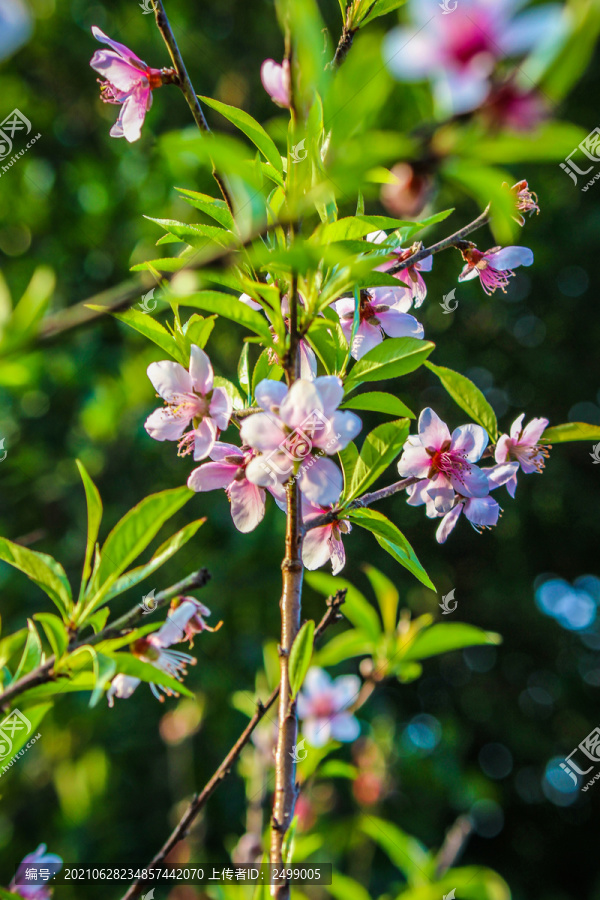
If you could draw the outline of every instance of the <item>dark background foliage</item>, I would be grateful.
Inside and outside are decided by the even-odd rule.
[[[361,712],[365,734],[373,735],[387,762],[387,786],[380,800],[361,809],[388,818],[434,848],[459,813],[472,811],[478,826],[463,859],[498,870],[518,898],[600,898],[594,823],[600,792],[593,789],[566,805],[543,777],[548,762],[569,752],[597,725],[599,670],[597,624],[581,635],[543,614],[534,601],[534,584],[546,572],[569,580],[598,572],[600,470],[590,460],[591,445],[577,443],[554,448],[543,476],[520,479],[516,503],[506,499],[504,516],[494,532],[478,535],[462,522],[444,548],[434,544],[432,523],[397,497],[383,509],[405,530],[442,594],[455,587],[460,619],[503,634],[499,648],[459,653],[425,663],[423,678],[409,685],[384,685]],[[209,516],[195,540],[143,589],[164,587],[198,566],[209,566],[213,579],[201,597],[224,628],[195,642],[198,664],[187,679],[198,700],[158,704],[143,685],[131,700],[89,710],[87,695],[66,695],[41,726],[42,739],[21,764],[0,782],[0,844],[4,884],[17,861],[42,841],[72,864],[132,865],[147,861],[173,824],[185,798],[207,779],[245,723],[229,703],[232,691],[253,691],[264,639],[277,640],[283,518],[272,504],[261,527],[245,537],[233,529],[225,496],[221,492],[195,497],[179,518]],[[35,0],[36,30],[30,44],[0,69],[0,116],[21,108],[43,137],[0,182],[0,267],[14,297],[20,296],[37,265],[55,271],[54,309],[72,304],[125,278],[130,264],[153,257],[157,229],[142,214],[165,217],[185,215],[172,185],[211,191],[208,175],[172,164],[157,136],[188,124],[188,111],[178,93],[158,91],[141,141],[132,146],[107,136],[115,108],[100,105],[89,59],[96,47],[89,30],[96,23],[155,65],[167,64],[166,53],[152,21],[132,0],[107,5]],[[85,541],[85,503],[74,460],[80,456],[99,485],[105,507],[104,531],[147,493],[183,483],[192,464],[175,456],[173,446],[151,442],[142,426],[155,402],[143,372],[161,353],[113,320],[103,320],[3,364],[0,373],[0,437],[5,437],[9,457],[1,464],[0,533],[58,557],[76,581]],[[535,252],[535,265],[513,279],[506,295],[484,296],[476,283],[459,287],[457,313],[445,317],[437,304],[454,284],[460,259],[447,253],[435,259],[423,313],[426,335],[438,343],[436,362],[466,373],[486,392],[506,430],[518,413],[547,416],[554,423],[576,419],[600,424],[600,324],[594,290],[599,222],[596,186],[584,195],[555,164],[518,166],[513,179],[525,177],[538,192],[543,214],[529,221],[520,240]],[[197,90],[250,110],[260,121],[273,115],[273,106],[260,85],[259,66],[265,56],[281,57],[282,43],[270,2],[173,0],[173,23]],[[315,786],[310,801],[324,813],[315,829],[327,835],[327,857],[368,886],[372,896],[392,892],[397,873],[354,827],[361,806],[342,780]],[[192,859],[219,865],[245,830],[243,781],[234,774],[211,802],[189,845]],[[366,533],[351,534],[344,576],[369,592],[361,564],[367,560],[393,578],[412,613],[438,613],[438,597],[410,580]],[[14,630],[46,602],[22,576],[1,568],[3,630]],[[453,428],[465,418],[424,369],[404,380],[401,395],[414,410],[431,403]],[[596,125],[597,65],[586,74],[561,112],[588,132]],[[208,346],[218,372],[232,376],[242,333],[221,319]],[[435,207],[457,206],[450,223],[458,227],[479,212],[472,202],[442,190]],[[417,746],[406,727],[419,715],[439,741],[431,748]],[[388,109],[390,120],[406,121],[399,85]],[[306,615],[321,615],[322,597],[306,589]],[[322,7],[335,36],[339,28],[339,10],[333,0]],[[138,600],[136,589],[113,604],[122,611]],[[107,888],[89,887],[84,896],[106,897]],[[58,896],[77,896],[63,887]]]

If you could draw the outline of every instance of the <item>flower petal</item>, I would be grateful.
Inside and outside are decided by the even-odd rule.
[[[541,438],[545,429],[549,426],[549,420],[546,418],[534,418],[524,427],[521,439],[521,443],[529,445],[535,445]]]
[[[242,442],[253,448],[265,452],[277,449],[285,440],[285,435],[278,420],[272,415],[265,412],[253,414],[244,419],[240,431],[240,435]]]
[[[451,449],[465,454],[467,459],[471,462],[477,462],[480,458],[487,446],[489,438],[486,432],[481,426],[474,424],[469,424],[455,429],[451,438]]]
[[[196,392],[202,395],[209,393],[212,389],[214,376],[213,369],[208,356],[201,348],[196,345],[192,345],[190,353],[190,374],[193,386]]]
[[[302,560],[305,567],[309,570],[314,570],[319,568],[327,563],[331,556],[329,542],[333,529],[332,525],[326,525],[308,531],[305,536],[302,547]]]
[[[448,473],[452,485],[457,492],[465,497],[485,497],[489,492],[489,485],[485,472],[481,470],[474,465],[467,464],[458,472],[454,470]]]
[[[178,363],[173,361],[161,361],[150,364],[147,369],[147,375],[160,397],[166,400],[171,400],[175,394],[188,393],[192,392],[193,388],[193,384],[190,375],[186,369]]]
[[[248,533],[255,529],[262,520],[265,513],[265,491],[245,479],[233,482],[228,490],[229,497],[231,502],[231,515],[236,528],[243,533]]]
[[[501,510],[499,505],[491,496],[477,499],[471,499],[466,502],[464,511],[467,518],[476,528],[491,527],[497,524]]]
[[[325,451],[328,455],[332,455],[344,449],[360,431],[362,427],[362,421],[358,416],[351,412],[337,410],[329,420],[329,427],[319,431],[313,441],[314,446]]]
[[[431,456],[423,446],[410,444],[405,443],[403,452],[398,462],[398,472],[403,477],[409,477],[426,478],[431,468]]]
[[[459,502],[449,513],[445,515],[436,532],[436,539],[438,543],[444,543],[457,523],[463,508],[463,503]]]
[[[194,448],[193,457],[195,461],[202,459],[209,455],[214,445],[217,435],[217,428],[214,422],[205,416],[194,431]]]
[[[332,505],[337,502],[341,494],[343,485],[342,475],[339,469],[331,460],[324,458],[317,459],[310,457],[301,464],[298,474],[300,491],[311,501],[326,506]]]
[[[339,377],[330,375],[317,377],[314,381],[314,384],[318,391],[321,399],[323,412],[326,417],[330,417],[339,406],[343,399],[344,395],[344,390],[342,381]]]
[[[433,451],[440,450],[445,443],[450,441],[451,437],[447,426],[431,408],[425,408],[420,414],[418,426],[418,430],[421,441],[424,446]]]
[[[91,30],[93,35],[98,41],[106,44],[121,57],[128,62],[135,63],[144,68],[148,68],[147,64],[142,61],[138,56],[125,45],[110,38],[97,26],[92,26]]]
[[[190,474],[187,481],[187,486],[196,492],[211,491],[216,489],[225,488],[233,481],[237,470],[237,466],[218,462],[210,462],[202,465],[193,470]]]
[[[258,404],[267,412],[279,407],[287,393],[288,389],[284,383],[270,379],[264,379],[256,386],[255,393],[255,398]]]
[[[354,675],[348,675],[336,678],[333,683],[336,709],[341,712],[350,706],[357,699],[361,686],[361,679]]]
[[[98,50],[93,55],[90,62],[90,66],[116,89],[127,94],[133,91],[136,86],[143,82],[148,86],[148,79],[144,73],[124,60],[118,55],[110,51]]]
[[[388,336],[393,337],[400,337],[409,336],[421,340],[424,336],[424,327],[414,316],[389,308],[391,309],[377,315],[382,327]]]
[[[132,143],[138,140],[141,136],[141,131],[150,102],[151,98],[151,90],[148,84],[139,84],[125,101],[122,107],[118,122],[118,126],[122,134],[115,134],[113,132],[117,126],[113,126],[110,133],[114,137],[118,137],[123,136],[128,142]]]
[[[160,408],[151,413],[145,422],[144,427],[148,434],[154,439],[160,441],[176,441],[180,439],[188,425],[190,420],[182,416],[174,415],[168,408]]]
[[[221,431],[225,430],[228,426],[232,412],[232,400],[224,387],[216,387],[213,391],[209,407],[210,416],[213,420],[217,428]]]
[[[352,345],[352,355],[354,359],[359,360],[370,350],[379,345],[383,340],[383,336],[380,327],[372,325],[368,322],[364,321],[360,323],[355,335]],[[348,336],[349,339],[351,331]]]
[[[528,266],[532,265],[534,258],[533,252],[528,248],[517,246],[509,246],[493,253],[487,253],[486,256],[493,268],[497,270],[511,270],[521,265]]]
[[[358,738],[360,734],[360,725],[357,719],[349,713],[342,713],[332,717],[330,723],[331,735],[334,740],[345,742],[352,742]]]
[[[298,379],[292,384],[280,406],[279,413],[280,417],[290,429],[300,428],[313,420],[315,414],[323,414],[323,404],[318,390],[315,383],[304,379]]]

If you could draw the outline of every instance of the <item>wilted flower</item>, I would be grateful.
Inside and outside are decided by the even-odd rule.
[[[255,391],[256,400],[264,411],[250,416],[243,421],[240,432],[243,442],[261,453],[250,461],[246,469],[246,479],[260,486],[267,487],[287,482],[292,475],[298,478],[300,490],[312,502],[327,505],[335,503],[342,490],[342,475],[336,465],[323,455],[333,455],[346,447],[362,427],[361,420],[352,413],[336,409],[343,400],[342,380],[335,376],[321,376],[312,381],[297,379],[289,389],[283,383],[267,379],[260,382]]]
[[[64,862],[60,856],[47,852],[46,844],[41,843],[34,852],[26,855],[20,864],[17,873],[19,881],[25,881],[25,871],[28,866],[35,866],[38,874],[40,871],[40,867],[49,868],[53,875],[58,874]],[[51,888],[49,883],[35,884],[16,884],[16,877],[8,887],[11,892],[27,900],[50,900],[51,894]]]
[[[311,667],[308,672],[302,689],[297,698],[297,709],[299,718],[303,721],[302,733],[309,743],[315,747],[322,747],[331,739],[344,742],[354,741],[360,733],[360,726],[358,721],[348,710],[359,694],[361,682],[357,676],[349,675],[332,680],[326,671],[317,667]]]
[[[178,441],[180,456],[193,451],[194,460],[200,460],[210,453],[220,432],[228,427],[232,409],[232,401],[223,387],[213,387],[214,379],[213,371],[208,355],[200,348],[192,344],[189,371],[178,363],[170,360],[153,363],[148,367],[147,374],[160,397],[165,401],[165,407],[154,411],[147,419],[144,427],[151,437],[160,441]],[[195,428],[184,435],[185,430],[192,420]]]
[[[331,560],[333,575],[337,575],[345,565],[346,557],[341,535],[351,532],[351,526],[348,519],[342,519],[308,530],[305,534],[302,547],[302,560],[305,567],[310,570],[319,568]],[[302,507],[303,521],[306,526],[314,519],[331,511],[331,507],[325,508],[304,500]]]
[[[514,194],[516,209],[521,215],[513,217],[522,227],[525,223],[525,219],[522,213],[527,213],[530,215],[534,212],[539,215],[540,210],[537,195],[529,189],[528,182],[524,179],[511,186],[510,191]],[[502,186],[508,188],[506,181]]]
[[[512,17],[517,5],[513,0],[460,0],[450,15],[442,15],[421,0],[409,0],[408,7],[412,21],[410,25],[393,29],[387,36],[384,46],[384,56],[392,73],[402,80],[409,81],[433,80],[438,102],[455,113],[466,112],[480,105],[488,93],[490,76],[499,60],[523,54],[542,41],[550,40],[560,26],[559,12],[554,5],[540,6]]]
[[[252,531],[263,520],[265,509],[265,491],[247,479],[246,468],[250,461],[258,454],[247,446],[238,447],[217,441],[209,454],[213,462],[206,463],[193,470],[187,481],[189,489],[200,492],[224,488],[231,505],[231,514],[236,528],[245,533]]]
[[[427,513],[431,518],[448,512],[452,507],[457,493],[466,498],[484,498],[489,492],[488,480],[484,472],[474,465],[481,457],[488,443],[488,436],[480,425],[470,424],[456,428],[451,435],[447,426],[430,407],[421,412],[418,424],[418,434],[407,439],[397,468],[402,477],[414,477],[419,479],[418,483],[408,487],[409,505],[427,504]]]
[[[282,64],[278,64],[272,59],[267,59],[262,63],[261,70],[261,77],[262,83],[265,89],[275,103],[284,108],[289,108],[291,104],[291,86],[290,67],[289,60],[284,59]]]
[[[474,247],[469,247],[460,251],[466,263],[459,277],[459,282],[471,280],[478,276],[485,292],[489,295],[499,288],[504,292],[508,283],[509,278],[514,275],[514,269],[521,265],[530,266],[533,262],[533,252],[528,248],[517,246],[509,246],[504,248],[495,247],[483,252]]]
[[[436,540],[440,543],[444,543],[457,523],[462,511],[470,522],[476,531],[480,532],[486,528],[490,528],[496,525],[502,510],[498,503],[489,495],[475,498],[467,498],[463,496],[457,495],[453,508],[445,514],[436,532]],[[488,492],[508,482],[515,474],[518,468],[517,463],[508,463],[481,470],[488,480]]]
[[[355,359],[359,359],[371,349],[382,342],[385,334],[391,337],[413,337],[421,340],[424,335],[423,326],[412,316],[405,313],[412,305],[412,301],[406,294],[405,288],[379,287],[360,291],[359,310],[359,324],[352,343],[351,353]],[[339,316],[342,329],[349,345],[351,341],[355,307],[355,301],[353,297],[336,300],[331,305]]]
[[[101,98],[104,102],[122,105],[117,121],[110,130],[110,136],[118,138],[124,136],[128,142],[139,140],[146,113],[152,102],[152,91],[163,84],[163,76],[161,70],[152,68],[142,61],[126,46],[109,38],[98,27],[92,26],[92,33],[97,40],[110,46],[111,50],[107,51],[101,50],[95,52],[90,63],[91,67],[106,79],[101,85]]]
[[[546,447],[538,443],[549,423],[547,418],[534,418],[523,428],[524,413],[513,422],[509,436],[505,434],[499,438],[495,452],[496,463],[505,463],[511,460],[516,460],[517,464],[514,474],[507,482],[507,489],[510,495],[514,498],[517,485],[517,471],[519,467],[526,474],[537,472],[541,473],[548,455],[548,451]]]

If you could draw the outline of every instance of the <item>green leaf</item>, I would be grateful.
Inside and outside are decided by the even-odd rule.
[[[240,324],[259,335],[268,346],[272,346],[273,340],[266,318],[257,311],[252,309],[235,297],[221,292],[207,290],[195,293],[180,299],[181,306],[189,306],[202,309],[209,312],[217,314]]]
[[[399,8],[405,4],[408,0],[378,0],[373,4],[371,4],[371,12],[362,19],[360,21],[360,26],[363,27],[375,19]]]
[[[58,616],[50,613],[36,613],[33,617],[36,621],[40,622],[56,660],[60,660],[66,650],[68,643],[68,635],[63,622]]]
[[[249,351],[250,345],[246,342],[243,346],[238,363],[238,381],[243,391],[248,395],[250,391]]]
[[[31,619],[28,619],[28,635],[24,650],[20,661],[12,680],[14,682],[34,669],[39,665],[42,659],[42,646],[40,638],[34,623]]]
[[[342,409],[352,409],[386,413],[385,415],[405,417],[413,419],[416,418],[414,413],[398,398],[391,394],[383,392],[367,392],[355,396],[346,400],[340,407]]]
[[[376,427],[366,438],[361,449],[359,458],[353,472],[348,494],[344,498],[344,502],[348,502],[364,492],[387,468],[399,454],[406,440],[409,430],[409,424],[407,419],[402,419],[389,423],[385,423]]]
[[[70,586],[63,568],[60,564],[49,555],[27,549],[4,538],[0,538],[0,559],[24,573],[51,598],[65,619],[67,618],[73,604]]]
[[[290,690],[292,700],[296,697],[303,683],[310,664],[313,651],[314,633],[315,625],[314,621],[310,620],[303,624],[295,639],[290,652],[289,665]]]
[[[342,612],[351,624],[364,631],[373,642],[377,641],[381,634],[380,622],[376,611],[366,598],[354,585],[342,578],[322,572],[305,572],[305,581],[316,591],[326,596],[335,594],[338,590],[347,589],[346,599],[342,607]]]
[[[234,227],[234,221],[225,201],[213,198],[208,195],[184,188],[178,188],[174,188],[183,196],[185,200],[193,206],[212,218],[225,228],[232,231]]]
[[[30,728],[17,729],[12,737],[12,748],[10,752],[9,762],[15,756],[31,738],[36,736],[37,728],[47,712],[51,709],[53,704],[49,703],[40,704],[36,703],[29,705],[24,701],[28,694],[23,694],[19,700],[19,713],[28,720]],[[6,759],[2,763],[6,765]],[[6,894],[12,898],[12,894]],[[2,715],[2,720],[6,717]]]
[[[182,331],[185,344],[184,358],[184,367],[188,368],[191,351],[191,347],[193,344],[201,348],[204,348],[212,332],[217,316],[212,316],[205,318],[197,314],[193,314],[187,322],[183,326]]]
[[[283,368],[277,362],[273,362],[268,350],[264,350],[260,355],[254,368],[252,379],[252,395],[254,398],[257,385],[264,379],[281,380],[283,373]]]
[[[144,662],[131,654],[118,652],[111,655],[116,664],[117,672],[137,678],[144,682],[157,684],[172,691],[177,695],[182,694],[189,697],[195,696],[177,680],[150,663]]]
[[[472,419],[486,430],[492,441],[496,441],[498,436],[498,426],[496,416],[491,406],[481,391],[466,377],[448,368],[435,365],[429,361],[424,364],[437,376],[448,393],[455,401]]]
[[[332,883],[328,887],[327,892],[336,900],[371,900],[369,892],[357,881],[345,875],[343,875],[334,870],[332,876]]]
[[[327,760],[318,770],[319,777],[323,777],[334,778],[334,777],[345,778],[353,781],[359,773],[357,767],[345,762],[341,760]]]
[[[409,222],[384,216],[349,216],[330,223],[326,223],[319,225],[311,237],[311,242],[323,246],[337,241],[358,239],[374,231],[395,229],[414,224]],[[377,246],[365,241],[364,252],[375,250]]]
[[[396,629],[397,621],[399,598],[399,593],[392,581],[380,571],[369,564],[366,564],[362,566],[370,582],[378,602],[381,614],[385,632],[389,634],[395,633]]]
[[[214,376],[214,387],[222,387],[228,395],[232,402],[233,410],[244,409],[246,405],[243,398],[235,384],[224,377],[218,376]]]
[[[207,248],[212,241],[222,247],[228,247],[237,240],[236,236],[227,230],[213,225],[184,223],[176,220],[157,218],[146,216],[148,220],[158,225],[171,235],[193,247],[200,249]]]
[[[82,479],[86,497],[87,509],[87,536],[85,558],[82,575],[82,590],[84,590],[92,569],[92,562],[103,511],[102,503],[98,489],[90,477],[84,465],[80,460],[75,460]]]
[[[124,516],[110,532],[101,550],[101,562],[88,593],[97,592],[88,608],[93,610],[128,565],[139,556],[152,540],[166,521],[170,518],[194,495],[186,486],[159,492],[145,498]]]
[[[366,508],[352,510],[347,513],[352,522],[372,532],[380,545],[384,549],[423,584],[432,590],[436,590],[434,585],[419,561],[411,545],[399,529],[385,516],[378,511]]]
[[[366,632],[360,629],[352,629],[332,638],[318,653],[315,658],[315,664],[322,667],[334,666],[347,659],[362,656],[371,656],[374,651],[374,642]]]
[[[422,365],[435,347],[433,343],[409,337],[402,338],[389,338],[367,352],[353,367],[345,385],[345,394],[349,393],[361,383],[395,378],[413,371]]]
[[[388,821],[370,815],[362,818],[360,824],[361,830],[380,846],[405,877],[410,885],[426,884],[429,880],[426,874],[431,858],[425,847],[416,839]]]
[[[551,444],[575,441],[596,441],[600,440],[600,426],[576,422],[567,423],[550,427],[545,430],[540,440],[542,444]]]
[[[89,707],[91,708],[95,707],[104,694],[104,692],[116,672],[117,666],[114,659],[97,651],[93,659],[95,686],[90,698]]]
[[[354,442],[349,442],[345,449],[339,452],[339,457],[342,468],[344,479],[344,496],[348,490],[354,470],[358,461],[359,455],[358,450]]]
[[[107,601],[138,584],[161,567],[191,539],[206,520],[206,518],[201,518],[190,523],[166,540],[155,552],[149,562],[124,573],[114,584],[106,594]]]
[[[446,622],[434,625],[418,633],[414,640],[402,655],[402,661],[419,660],[466,647],[482,645],[498,645],[503,640],[499,634],[485,631],[470,624]]]
[[[0,640],[0,669],[3,669],[11,660],[15,656],[20,653],[26,642],[29,632],[28,628],[21,628],[16,632]]]
[[[228,105],[209,97],[203,96],[199,98],[208,106],[219,112],[246,135],[260,151],[268,161],[279,173],[283,172],[283,164],[281,156],[274,142],[263,128],[252,116],[236,107]]]
[[[120,312],[111,313],[115,318],[123,322],[157,345],[169,355],[182,365],[187,366],[189,361],[172,336],[163,326],[150,315],[133,308]],[[91,309],[102,309],[102,307],[87,304]]]

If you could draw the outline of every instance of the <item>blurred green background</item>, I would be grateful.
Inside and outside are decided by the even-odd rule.
[[[563,619],[547,616],[534,599],[542,576],[553,574],[572,584],[581,576],[598,575],[600,468],[593,465],[588,443],[555,447],[542,477],[520,478],[516,503],[503,496],[505,512],[495,532],[479,536],[462,521],[445,547],[434,544],[432,523],[398,497],[381,507],[408,535],[442,595],[455,587],[459,619],[503,634],[501,647],[459,652],[426,663],[423,678],[409,685],[385,684],[361,711],[364,765],[376,788],[359,792],[341,779],[317,782],[306,795],[319,821],[309,832],[328,836],[322,854],[378,896],[401,880],[387,858],[356,828],[359,812],[386,817],[434,848],[459,814],[471,812],[477,827],[462,861],[492,867],[510,884],[515,898],[600,899],[594,822],[600,790],[574,795],[544,776],[549,762],[566,756],[598,723],[600,623],[580,592],[600,603],[599,581],[580,582],[575,594],[564,588]],[[87,695],[65,696],[41,725],[42,739],[0,783],[0,883],[7,884],[17,861],[43,841],[72,864],[124,866],[146,862],[162,842],[192,790],[204,784],[246,721],[229,703],[234,690],[253,692],[264,639],[277,640],[283,518],[271,503],[262,526],[246,537],[234,530],[223,493],[195,496],[177,522],[206,514],[209,520],[192,542],[142,590],[164,588],[197,567],[208,566],[213,580],[200,596],[225,626],[196,640],[198,663],[187,680],[198,701],[169,701],[161,707],[143,685],[131,700],[89,710]],[[39,278],[57,278],[51,308],[58,310],[125,279],[130,265],[154,256],[159,231],[143,215],[179,218],[191,215],[173,185],[212,192],[210,177],[182,155],[169,159],[158,136],[189,124],[185,101],[172,89],[157,91],[141,140],[132,146],[107,135],[116,110],[101,104],[89,59],[97,47],[89,28],[95,23],[156,67],[169,63],[153,20],[132,0],[105,6],[81,0],[31,0],[36,32],[25,48],[0,65],[0,117],[18,107],[43,137],[0,181],[0,268],[14,298],[20,297],[37,267],[45,266]],[[184,483],[193,463],[147,437],[142,424],[156,403],[144,369],[162,353],[116,321],[105,319],[3,363],[0,369],[0,434],[8,454],[1,464],[0,534],[56,556],[76,581],[85,543],[85,503],[74,460],[81,457],[99,486],[105,506],[103,533],[147,493]],[[600,324],[594,287],[600,222],[597,186],[582,194],[554,162],[506,168],[537,191],[542,209],[518,237],[535,251],[535,266],[513,278],[507,293],[485,297],[477,283],[458,286],[458,312],[444,316],[438,304],[456,282],[458,256],[436,256],[420,318],[438,347],[436,361],[472,377],[493,404],[505,431],[518,414],[600,423]],[[197,91],[243,107],[263,122],[275,109],[259,82],[264,57],[282,58],[282,42],[269,1],[171,0],[172,23]],[[188,841],[191,860],[224,865],[245,829],[244,781],[235,773],[216,794]],[[367,560],[393,578],[412,613],[438,613],[439,597],[414,583],[366,534],[357,529],[346,541],[348,562],[343,575],[369,594],[361,564]],[[0,571],[3,631],[13,631],[48,602],[18,574],[4,566]],[[403,380],[401,396],[414,410],[431,404],[454,428],[465,418],[425,369]],[[588,132],[596,126],[600,70],[597,59],[559,112]],[[220,319],[207,347],[218,373],[233,377],[243,332]],[[473,202],[442,187],[434,208],[457,207],[449,225],[457,229],[480,211]],[[118,897],[118,887],[58,888],[58,897]],[[389,121],[406,121],[402,86],[396,84],[388,110]],[[334,37],[340,32],[338,4],[331,0],[320,5]],[[305,615],[320,617],[323,597],[306,588]],[[136,589],[113,603],[113,611],[125,611],[139,599]],[[341,748],[337,757],[359,763],[359,748]],[[175,888],[168,896],[185,900],[202,894]],[[481,248],[493,245],[493,237],[478,235]],[[356,672],[353,662],[338,671]],[[385,212],[373,202],[368,212]]]

